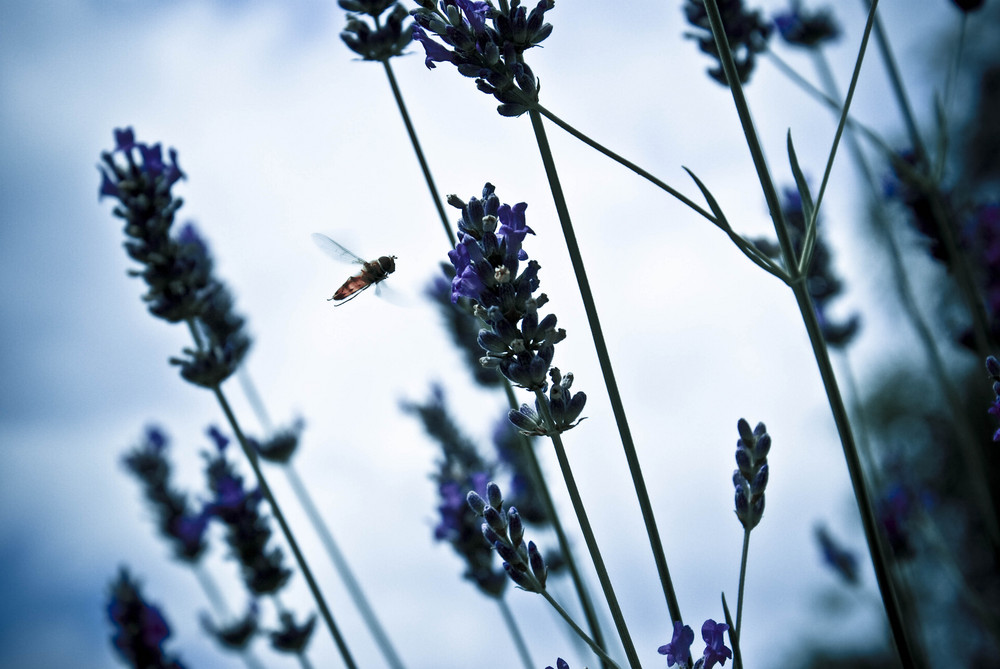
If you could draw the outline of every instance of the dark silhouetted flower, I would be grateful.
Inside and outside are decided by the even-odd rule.
[[[570,669],[567,662],[561,658],[557,658],[556,669]],[[553,669],[549,665],[546,669]]]
[[[310,639],[316,623],[316,616],[312,615],[301,625],[296,625],[292,614],[283,610],[279,616],[281,627],[270,633],[272,647],[278,651],[298,654],[303,652]]]
[[[767,456],[772,441],[764,424],[760,423],[751,431],[749,424],[746,420],[741,418],[738,422],[738,429],[740,436],[737,443],[736,460],[738,467],[732,475],[735,488],[735,503],[736,515],[746,530],[751,530],[760,522],[765,504],[764,492],[768,481],[769,469],[767,462]]]
[[[442,457],[437,463],[437,470],[432,476],[438,487],[439,503],[437,508],[439,516],[434,532],[435,540],[448,542],[459,556],[465,561],[466,568],[463,576],[475,583],[484,594],[495,597],[501,595],[505,589],[507,581],[502,571],[495,567],[491,547],[483,538],[479,521],[466,502],[466,496],[469,490],[485,491],[487,483],[492,476],[494,467],[481,456],[471,441],[463,435],[447,411],[443,391],[435,385],[432,389],[431,398],[424,404],[408,403],[403,405],[403,409],[419,416],[427,432],[441,447]]]
[[[259,488],[249,491],[244,488],[243,481],[225,456],[225,450],[228,440],[215,429],[209,431],[216,446],[217,454],[202,453],[206,459],[206,474],[213,497],[208,507],[213,515],[221,520],[226,528],[225,539],[241,567],[241,573],[248,589],[255,595],[274,593],[284,586],[292,572],[283,566],[283,558],[280,548],[267,548],[272,533],[267,519],[259,510],[262,494]]]
[[[810,48],[814,48],[824,43],[836,40],[840,35],[840,29],[833,17],[832,11],[828,8],[809,11],[802,8],[801,3],[796,0],[792,0],[791,6],[788,10],[777,13],[774,17],[774,23],[783,40],[792,45]]]
[[[197,350],[185,350],[186,357],[171,359],[172,363],[180,365],[182,377],[198,385],[213,387],[233,373],[250,347],[250,340],[243,331],[244,321],[232,311],[232,298],[227,290],[213,275],[213,265],[205,243],[192,224],[187,224],[176,237],[171,232],[176,212],[182,205],[182,200],[171,193],[171,186],[184,176],[177,165],[177,151],[169,150],[169,160],[164,161],[160,144],[150,146],[136,141],[131,128],[115,130],[116,149],[102,153],[100,196],[118,199],[113,215],[125,220],[126,251],[131,258],[145,266],[142,270],[129,272],[145,279],[148,289],[143,298],[152,314],[169,322],[187,321],[198,331],[202,341]]]
[[[718,6],[741,84],[747,82],[755,64],[755,54],[765,51],[772,27],[762,16],[759,10],[749,11],[743,5],[742,0],[718,0]],[[686,33],[685,37],[696,40],[701,51],[711,56],[719,62],[719,54],[711,30],[703,0],[686,0],[684,10],[688,23],[701,30],[696,33]],[[721,64],[708,70],[710,76],[723,85],[728,85]]]
[[[729,629],[729,625],[722,623],[716,623],[714,620],[710,619],[705,621],[702,628],[702,636],[706,646],[703,657],[704,664],[702,669],[711,669],[717,662],[723,666],[726,660],[733,657],[732,650],[725,645],[725,634]]]
[[[506,116],[521,116],[538,98],[539,84],[524,58],[524,51],[539,44],[551,34],[552,26],[544,21],[545,12],[554,6],[554,0],[540,0],[530,12],[517,0],[509,0],[499,9],[486,2],[471,0],[418,0],[419,8],[412,10],[415,23],[412,36],[425,48],[427,67],[433,69],[436,62],[450,62],[456,66],[461,75],[475,79],[478,89],[502,102],[497,111]]]
[[[539,593],[544,591],[547,574],[547,570],[543,557],[533,542],[523,543],[524,527],[516,508],[511,506],[505,513],[503,509],[503,497],[500,488],[491,481],[487,486],[485,499],[474,491],[469,491],[467,501],[470,508],[485,520],[481,527],[483,535],[504,561],[503,566],[508,575],[518,586],[527,591]]]
[[[392,57],[400,55],[413,39],[412,25],[404,23],[408,16],[407,10],[400,4],[396,4],[385,18],[383,23],[378,20],[383,11],[393,5],[393,1],[377,0],[373,2],[361,2],[354,0],[339,0],[339,5],[349,11],[345,28],[340,35],[347,46],[365,60],[374,61],[386,61]],[[360,14],[366,14],[374,18],[374,26],[370,25]]]
[[[690,667],[691,662],[690,649],[694,639],[694,632],[689,626],[685,625],[680,621],[674,621],[673,626],[673,634],[671,642],[658,648],[658,653],[667,657],[668,667],[676,664],[682,667]]]
[[[203,387],[213,388],[234,373],[248,351],[251,343],[244,330],[245,320],[233,311],[233,299],[227,288],[217,280],[211,279],[200,294],[200,308],[195,323],[201,335],[202,345],[197,349],[185,349],[186,358],[171,358],[171,363],[180,366],[182,376],[190,382]],[[201,264],[210,268],[211,262],[207,254],[207,245],[191,224],[184,226],[180,238],[183,248],[190,257],[199,257]]]
[[[252,601],[244,615],[231,623],[221,626],[216,625],[206,613],[201,616],[202,629],[224,647],[233,650],[242,650],[246,648],[259,632],[259,612],[256,602]]]
[[[112,643],[120,657],[137,669],[184,669],[182,664],[164,652],[162,646],[170,634],[169,626],[158,608],[145,602],[138,584],[132,578],[126,568],[122,567],[117,578],[111,585],[111,591],[107,609],[108,616],[114,628]]]
[[[982,7],[984,3],[984,0],[952,0],[953,3],[962,11],[967,13],[976,11]]]
[[[186,495],[170,487],[171,465],[165,453],[168,442],[166,435],[157,427],[148,427],[143,443],[135,447],[123,457],[123,464],[142,483],[145,496],[156,515],[159,532],[169,541],[176,557],[187,562],[194,563],[200,559],[206,548],[205,534],[209,517],[203,510],[195,511],[189,505]]]
[[[303,419],[298,418],[290,426],[276,430],[270,437],[262,442],[248,438],[253,449],[265,460],[281,464],[288,463],[298,447],[300,436],[305,424]]]
[[[859,583],[857,559],[854,554],[840,546],[830,535],[825,526],[820,525],[815,528],[815,535],[821,549],[824,561],[850,585],[855,585]]]
[[[922,175],[919,170],[920,162],[912,150],[901,152],[892,157],[892,171],[883,178],[883,193],[888,200],[900,203],[906,210],[913,227],[926,239],[926,246],[932,257],[941,262],[950,269],[948,256],[936,213],[939,209],[943,209],[945,217],[952,226],[953,215],[948,193],[939,190],[939,185]]]

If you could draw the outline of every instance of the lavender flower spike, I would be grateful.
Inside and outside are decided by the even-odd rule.
[[[482,534],[504,560],[503,566],[508,575],[518,586],[527,591],[539,593],[545,590],[547,569],[541,554],[534,543],[529,541],[526,546],[523,540],[524,528],[516,508],[512,507],[504,512],[502,493],[496,483],[490,482],[487,486],[487,495],[485,499],[474,491],[469,491],[467,498],[468,506],[486,521],[482,526]]]
[[[539,320],[538,309],[549,301],[544,294],[537,295],[539,264],[532,259],[522,268],[528,257],[521,245],[528,234],[534,234],[525,221],[526,203],[519,203],[513,206],[501,203],[492,184],[487,183],[482,190],[482,200],[474,197],[465,203],[455,196],[449,196],[449,204],[462,210],[462,217],[458,224],[458,245],[449,254],[456,273],[452,283],[452,302],[464,296],[474,302],[474,312],[488,327],[480,331],[478,341],[484,351],[483,364],[496,367],[510,382],[531,390],[543,390],[554,355],[554,345],[566,337],[566,331],[556,327],[557,319],[552,313]]]
[[[751,530],[760,522],[764,507],[764,491],[768,482],[769,470],[766,458],[772,441],[764,424],[760,423],[751,431],[749,423],[741,418],[738,422],[739,439],[737,443],[736,458],[738,469],[732,474],[735,488],[735,506],[737,517],[746,530]]]
[[[411,12],[414,19],[413,38],[424,46],[426,67],[432,70],[437,62],[451,62],[463,76],[474,78],[478,89],[493,96],[502,103],[497,110],[503,116],[520,116],[538,99],[539,84],[524,58],[524,52],[545,40],[552,33],[552,26],[544,21],[545,12],[554,7],[554,0],[540,0],[530,12],[517,0],[509,0],[498,9],[490,3],[473,0],[418,0],[419,7]]]

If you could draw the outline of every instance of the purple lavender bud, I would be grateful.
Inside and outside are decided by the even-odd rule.
[[[519,570],[508,562],[504,562],[503,567],[510,578],[519,586],[525,590],[531,592],[540,592],[536,584],[528,573]]]
[[[748,523],[749,503],[749,499],[743,488],[737,488],[735,492],[734,502],[735,504],[735,511],[742,524],[746,527]]]
[[[547,434],[539,416],[535,410],[524,403],[518,411],[511,410],[508,414],[508,418],[509,422],[526,435],[533,436],[541,436]]]
[[[745,444],[752,444],[754,440],[754,434],[750,427],[748,422],[742,418],[738,420],[737,426],[740,437]]]
[[[474,491],[469,491],[466,498],[468,506],[475,512],[477,516],[483,516],[485,510],[487,505],[485,500],[480,495]]]
[[[494,547],[498,545],[502,545],[504,542],[501,536],[486,523],[481,524],[482,535],[489,544],[489,545]]]
[[[577,420],[582,412],[586,404],[587,397],[585,393],[581,391],[573,395],[567,408],[564,413],[563,420],[565,424],[570,424]]]
[[[503,498],[502,491],[496,483],[491,481],[487,485],[487,489],[486,491],[490,506],[494,509],[501,510],[503,502]]]
[[[769,473],[769,467],[765,462],[758,471],[751,484],[751,487],[755,495],[760,494],[762,495],[767,484]]]
[[[528,554],[528,559],[533,575],[544,588],[547,575],[547,569],[543,558],[533,541],[529,541],[527,546]]]
[[[512,506],[507,511],[508,530],[511,544],[518,547],[522,542],[524,534],[524,527],[516,508]]]
[[[991,377],[995,379],[995,380],[1000,379],[1000,361],[995,357],[991,355],[986,358],[986,368]]]
[[[658,648],[658,653],[667,657],[668,667],[678,664],[679,665],[690,666],[690,647],[694,640],[694,631],[688,626],[683,624],[682,621],[674,621],[673,626],[673,633],[671,642]]]
[[[497,552],[504,561],[519,568],[523,565],[523,560],[517,551],[509,545],[501,540],[493,544]]]
[[[507,533],[507,523],[503,513],[492,507],[488,506],[484,509],[483,518],[490,527],[500,535],[503,536]]]
[[[741,440],[737,448],[735,455],[736,462],[738,467],[741,472],[749,472],[752,468],[752,459],[749,451]]]
[[[766,458],[767,455],[771,446],[771,438],[769,434],[763,433],[758,439],[753,449],[753,456],[755,461],[760,461]]]
[[[765,504],[765,498],[763,494],[759,495],[756,495],[751,498],[750,510],[748,515],[750,530],[757,526],[762,518]]]

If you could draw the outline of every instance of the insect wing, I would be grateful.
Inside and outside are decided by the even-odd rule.
[[[364,264],[364,260],[341,245],[329,237],[320,233],[313,233],[311,237],[315,244],[328,255],[334,259],[343,262],[358,264]]]

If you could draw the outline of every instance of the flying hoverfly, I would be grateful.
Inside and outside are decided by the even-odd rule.
[[[378,284],[386,279],[388,275],[394,272],[396,256],[383,256],[371,261],[366,261],[327,236],[319,233],[313,233],[312,238],[318,247],[336,260],[362,265],[360,272],[348,278],[328,301],[337,301],[341,303],[333,306],[340,306],[353,299],[372,285],[376,285],[376,294],[380,294]]]

